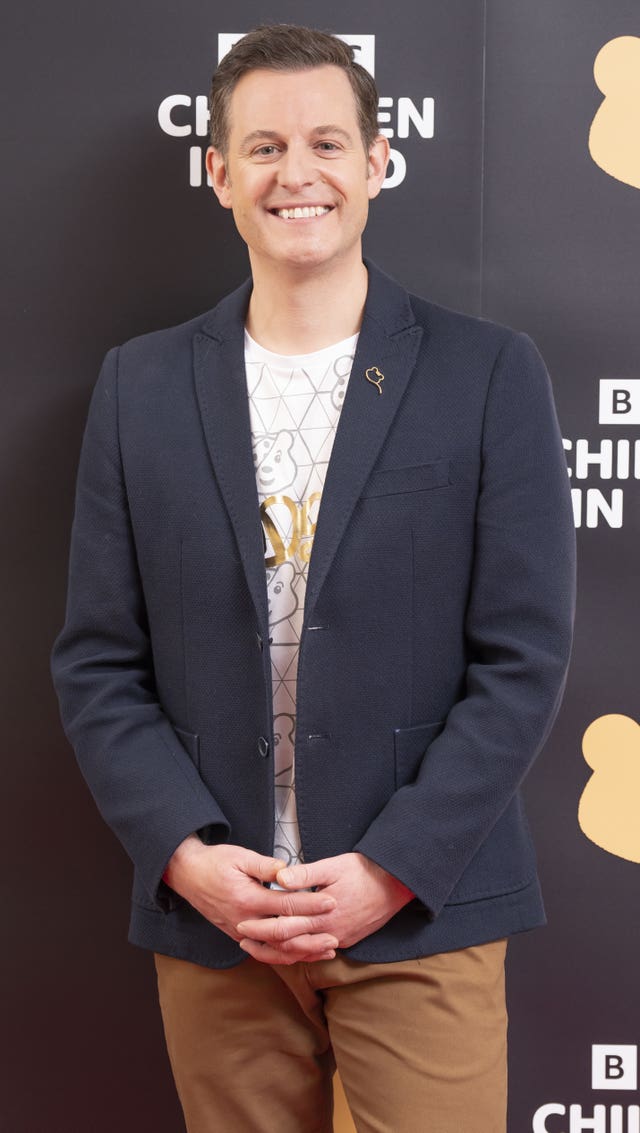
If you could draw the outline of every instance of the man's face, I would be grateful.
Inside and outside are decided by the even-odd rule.
[[[215,191],[222,205],[232,209],[237,229],[247,244],[253,265],[310,268],[361,259],[361,235],[367,220],[369,200],[378,195],[384,178],[389,150],[386,138],[378,137],[367,156],[359,129],[354,95],[346,75],[337,67],[329,65],[299,72],[251,71],[239,81],[231,97],[228,154],[209,149],[207,163]]]

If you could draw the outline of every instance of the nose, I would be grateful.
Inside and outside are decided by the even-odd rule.
[[[315,163],[315,155],[306,144],[297,144],[291,143],[279,163],[279,176],[280,184],[291,192],[297,192],[306,186],[313,184],[317,179],[318,175]]]

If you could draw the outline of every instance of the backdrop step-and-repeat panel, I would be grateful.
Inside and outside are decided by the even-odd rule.
[[[360,0],[307,14],[289,0],[275,0],[268,12],[248,0],[227,7],[194,0],[186,7],[147,1],[80,6],[64,0],[50,8],[25,0],[5,15],[3,75],[6,85],[3,208],[6,223],[3,441],[4,759],[7,836],[3,1013],[8,1036],[0,1125],[11,1133],[176,1132],[182,1125],[163,1046],[150,957],[126,945],[130,869],[125,857],[98,817],[62,734],[48,674],[48,652],[62,618],[75,469],[87,401],[105,349],[138,333],[181,321],[211,306],[247,274],[246,252],[206,183],[207,90],[211,69],[234,37],[261,21],[318,21],[351,41],[379,83],[381,129],[390,137],[392,160],[385,190],[373,206],[365,251],[409,287],[439,302],[512,325],[534,336],[550,367],[563,431],[579,546],[579,601],[574,659],[559,720],[526,788],[549,914],[549,928],[512,940],[509,963],[511,1063],[510,1133],[640,1133],[637,1063],[640,1028],[637,959],[640,934],[640,757],[637,570],[640,517],[640,6],[636,0],[486,0],[416,0],[394,6]],[[345,1133],[351,1126],[341,1101],[335,1129]]]

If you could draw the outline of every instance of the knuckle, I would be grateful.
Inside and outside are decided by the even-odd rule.
[[[283,916],[291,916],[296,914],[296,901],[294,896],[290,894],[283,895],[281,911]]]
[[[274,928],[274,938],[280,942],[288,942],[288,927],[284,918],[278,918],[275,923]]]

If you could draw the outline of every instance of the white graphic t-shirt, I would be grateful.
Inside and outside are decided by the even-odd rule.
[[[274,855],[292,865],[302,859],[295,803],[294,751],[296,722],[296,686],[299,644],[303,618],[307,573],[324,481],[357,342],[357,335],[319,351],[300,356],[283,356],[264,349],[245,332],[245,358],[255,467],[265,545],[273,690],[275,803]]]

